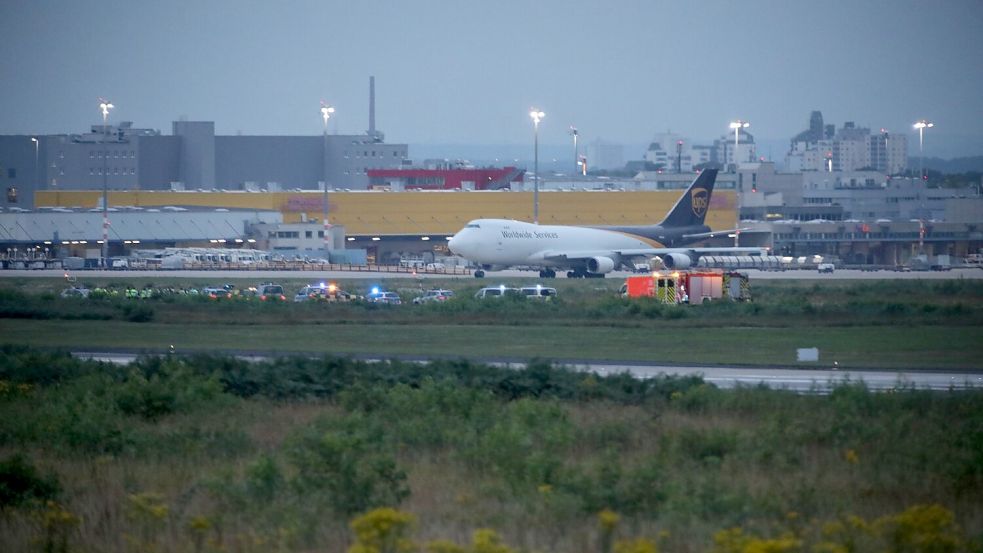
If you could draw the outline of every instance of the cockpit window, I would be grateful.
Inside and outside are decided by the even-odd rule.
[[[467,224],[465,228],[480,228],[479,224],[471,223],[469,224]]]

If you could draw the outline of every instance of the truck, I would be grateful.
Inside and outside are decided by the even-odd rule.
[[[743,273],[701,270],[688,270],[686,271],[655,271],[649,274],[636,276],[629,276],[621,288],[622,295],[629,298],[646,297],[655,297],[661,302],[670,304],[687,303],[702,303],[725,298],[737,301],[750,301],[750,288],[747,275]]]

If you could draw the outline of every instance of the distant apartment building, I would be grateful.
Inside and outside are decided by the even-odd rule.
[[[710,162],[712,155],[712,148],[704,145],[695,145],[687,138],[675,133],[668,132],[655,135],[646,152],[645,157],[646,162],[657,167],[666,172],[685,173],[692,172],[696,166]]]
[[[757,162],[757,153],[753,135],[743,128],[738,130],[737,141],[733,134],[728,133],[715,140],[711,150],[711,160],[726,169],[736,169],[742,164]]]
[[[890,133],[883,129],[877,134],[872,134],[869,128],[857,127],[854,122],[847,122],[837,131],[833,125],[824,125],[821,112],[815,111],[811,113],[809,129],[798,134],[791,140],[789,150],[785,158],[785,166],[788,171],[823,171],[827,172],[842,171],[872,170],[887,174],[901,174],[907,167],[907,137],[901,134]]]

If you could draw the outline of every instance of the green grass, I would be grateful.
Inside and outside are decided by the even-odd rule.
[[[699,306],[665,306],[649,299],[631,300],[616,296],[617,281],[557,281],[559,300],[542,304],[518,298],[478,301],[471,296],[482,283],[471,280],[450,280],[431,283],[456,289],[458,296],[445,304],[386,306],[362,303],[329,305],[308,303],[216,302],[200,297],[178,295],[142,300],[108,297],[84,300],[59,298],[57,293],[65,284],[57,279],[11,279],[0,281],[0,343],[81,349],[117,348],[162,351],[173,345],[180,351],[286,351],[387,356],[398,355],[619,360],[701,364],[792,365],[797,347],[819,347],[823,366],[837,362],[843,367],[983,369],[983,281],[765,281],[754,283],[754,303],[715,302]],[[185,287],[216,283],[202,279],[128,279],[124,277],[87,283],[119,290],[127,286]],[[401,293],[407,303],[423,286],[415,280],[399,279],[385,282],[343,281],[348,290],[361,291],[376,283]],[[310,281],[284,281],[288,292]],[[256,282],[236,281],[240,288]]]
[[[560,325],[500,326],[483,325],[341,324],[293,325],[191,324],[133,323],[118,321],[72,321],[0,320],[1,342],[51,348],[95,349],[122,348],[133,350],[165,351],[172,345],[180,352],[229,350],[380,355],[412,355],[457,357],[532,358],[647,361],[667,363],[761,365],[793,365],[797,347],[819,347],[824,365],[837,361],[841,367],[920,368],[928,369],[983,369],[983,333],[978,327],[915,326],[787,328],[754,327],[736,328],[705,328],[587,327]]]

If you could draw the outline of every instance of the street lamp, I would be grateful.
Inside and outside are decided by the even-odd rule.
[[[530,112],[530,116],[533,120],[534,124],[534,213],[534,224],[538,224],[538,213],[539,207],[538,203],[539,183],[538,160],[538,126],[540,122],[544,117],[545,113],[533,107]]]
[[[328,219],[329,206],[328,199],[328,165],[327,161],[328,145],[328,122],[331,115],[335,112],[335,108],[322,101],[320,110],[324,123],[323,146],[324,182],[323,189],[323,213],[322,217],[323,225],[323,241],[325,253],[327,257],[330,247],[330,242],[329,230],[331,226]]]
[[[112,103],[107,101],[99,97],[99,105],[103,118],[103,134],[101,142],[103,146],[101,153],[103,160],[103,217],[102,248],[101,265],[105,268],[108,255],[108,239],[109,229],[108,206],[108,155],[105,149],[105,139],[108,134],[108,120],[109,110],[115,107]]]
[[[734,155],[733,153],[735,168],[736,168],[738,162],[737,158],[738,154],[739,137],[739,133],[742,128],[745,129],[751,126],[749,122],[738,119],[738,120],[730,122],[729,127],[734,130],[735,134],[735,142]]]
[[[327,104],[323,101],[321,101],[321,105],[320,112],[321,112],[324,124],[324,134],[327,134],[328,128],[328,121],[331,115],[335,112],[335,108]]]
[[[923,140],[924,129],[934,127],[934,123],[923,119],[913,124],[913,127],[918,130],[919,134],[920,174],[922,180],[927,180],[924,170]]]
[[[574,157],[574,174],[579,173],[579,161],[578,138],[578,131],[576,127],[570,125],[570,133],[573,137]]]
[[[38,175],[38,170],[39,148],[39,139],[33,136],[30,140],[34,143],[35,149],[35,158],[34,173],[35,187],[37,187]]]

